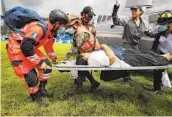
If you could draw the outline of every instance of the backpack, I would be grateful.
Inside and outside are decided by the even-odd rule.
[[[18,6],[16,7],[15,7],[5,12],[4,16],[3,17],[5,24],[12,30],[17,32],[21,34],[23,34],[25,33],[20,30],[20,28],[21,28],[25,25],[33,21],[39,21],[38,25],[43,29],[44,35],[45,37],[47,30],[47,26],[44,22],[42,17],[38,15],[35,11],[25,8]]]

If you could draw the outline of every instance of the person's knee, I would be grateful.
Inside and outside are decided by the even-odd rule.
[[[24,76],[25,80],[27,83],[29,87],[33,87],[37,85],[38,84],[38,80],[37,75],[35,70],[32,70]]]

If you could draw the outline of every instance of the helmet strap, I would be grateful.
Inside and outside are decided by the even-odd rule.
[[[57,31],[58,30],[60,26],[60,22],[58,21],[53,24],[53,28],[52,31],[53,35],[56,35]]]

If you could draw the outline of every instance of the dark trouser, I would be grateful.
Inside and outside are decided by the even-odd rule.
[[[162,82],[161,80],[162,76],[162,72],[166,71],[164,69],[162,70],[154,70],[153,75],[153,81],[154,85],[153,83],[154,87],[154,90],[161,90],[161,86]]]
[[[130,71],[121,71],[115,70],[117,71],[114,70],[112,71],[101,71],[101,75],[100,79],[104,81],[110,81],[115,80],[121,78],[128,77],[130,73],[128,72]],[[164,70],[154,70],[153,75],[153,81],[154,85],[153,83],[154,89],[155,90],[161,90],[161,86],[162,82],[161,80],[162,76],[162,72],[164,72]]]
[[[155,90],[161,90],[162,81],[161,80],[162,76],[162,72],[166,71],[164,70],[154,70],[153,75],[154,89]],[[156,39],[153,44],[152,50],[157,53],[163,55],[161,54],[165,54],[163,52],[157,49],[159,43],[159,39]]]
[[[113,71],[101,71],[100,79],[104,81],[110,81],[115,80],[121,78],[129,77],[129,74],[131,74],[127,71],[115,70],[111,70]],[[124,80],[125,82],[125,79]]]
[[[85,77],[87,77],[87,78],[90,82],[92,86],[95,82],[97,82],[89,71],[78,71],[78,78],[76,80],[82,84],[82,82],[83,82]],[[85,61],[82,57],[78,56],[76,60],[76,65],[88,65],[87,61]]]

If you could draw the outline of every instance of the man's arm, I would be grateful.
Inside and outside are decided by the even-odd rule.
[[[115,61],[115,57],[116,57],[113,51],[105,44],[101,44],[100,47],[100,48],[104,50],[106,54],[109,58],[109,62],[111,66]]]
[[[54,41],[53,37],[52,36],[44,46],[44,49],[49,57],[52,61],[53,62],[55,63],[57,61],[57,57],[54,51],[53,47]]]
[[[31,28],[30,29],[25,35],[20,47],[25,57],[32,63],[36,66],[38,66],[42,64],[41,58],[36,54],[34,50],[34,46],[36,46],[36,45],[38,41],[38,40],[42,38],[43,32],[42,28],[36,25],[37,26],[34,26]]]
[[[64,58],[64,61],[69,60],[69,59],[72,55],[74,59],[77,55],[77,49],[74,44],[74,42],[73,42],[71,47],[69,51],[67,53]]]

